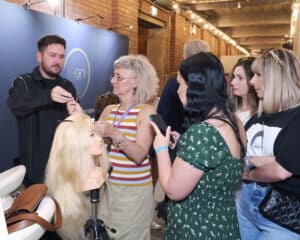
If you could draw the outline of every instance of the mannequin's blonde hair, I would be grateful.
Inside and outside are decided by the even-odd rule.
[[[90,214],[90,210],[89,195],[75,191],[77,184],[87,179],[91,170],[97,165],[102,167],[100,168],[107,170],[108,162],[105,148],[103,143],[103,152],[101,156],[95,157],[91,155],[89,138],[93,127],[93,122],[89,116],[85,114],[77,114],[70,116],[60,123],[56,130],[52,145],[48,162],[46,169],[46,183],[49,189],[49,194],[57,200],[62,210],[63,222],[62,228],[58,232],[63,239],[79,239],[79,231],[83,226]]]

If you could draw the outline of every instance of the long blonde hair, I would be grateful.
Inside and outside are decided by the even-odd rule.
[[[57,200],[61,207],[63,219],[63,227],[57,232],[65,239],[76,239],[79,235],[79,231],[89,216],[90,210],[89,198],[83,193],[76,192],[76,186],[78,182],[82,182],[87,179],[89,174],[96,164],[107,170],[107,157],[105,149],[103,149],[103,154],[98,157],[91,156],[89,138],[91,130],[93,127],[93,122],[87,114],[76,114],[67,118],[59,124],[56,130],[46,169],[46,184],[48,185],[49,193],[52,196]]]
[[[264,97],[260,100],[258,112],[259,116],[263,112],[269,113],[273,113],[281,111],[286,109],[300,102],[300,66],[299,62],[297,58],[290,50],[284,49],[272,49],[253,62],[252,68],[253,72],[261,76],[264,82]]]

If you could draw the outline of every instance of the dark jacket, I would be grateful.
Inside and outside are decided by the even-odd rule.
[[[171,129],[180,133],[182,133],[181,127],[182,127],[184,115],[184,109],[182,104],[178,96],[177,92],[179,85],[177,81],[176,77],[174,77],[169,79],[163,89],[158,105],[157,112],[161,115],[168,126],[171,126]]]
[[[31,74],[24,74],[14,80],[13,85],[9,91],[9,95],[7,101],[8,106],[17,119],[19,143],[19,151],[20,163],[26,165],[26,179],[29,183],[29,184],[43,181],[44,174],[54,134],[57,124],[67,116],[67,112],[66,105],[55,102],[52,101],[50,94],[52,88],[59,85],[71,93],[76,99],[76,91],[72,83],[69,81],[60,77],[55,80],[44,79],[38,69],[38,67],[36,67]]]
[[[180,133],[182,133],[182,127],[184,116],[184,108],[181,102],[177,93],[177,92],[179,85],[177,82],[177,79],[178,78],[174,77],[169,79],[164,87],[158,104],[157,111],[163,118],[167,125],[167,126],[171,126],[172,131],[176,131]],[[176,149],[173,150],[169,149],[169,152],[172,160],[174,160],[176,156]]]

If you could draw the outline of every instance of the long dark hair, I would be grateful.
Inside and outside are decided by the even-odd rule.
[[[251,69],[252,63],[254,62],[255,58],[256,57],[243,57],[238,60],[238,62],[234,65],[230,78],[231,82],[234,78],[234,72],[237,66],[238,67],[242,67],[245,73],[246,81],[247,79],[248,91],[248,99],[251,110],[250,116],[251,115],[252,116],[256,113],[258,105],[258,99],[254,89],[252,85],[250,85],[250,81],[254,75],[254,73]],[[231,93],[231,96],[229,101],[230,107],[232,111],[236,112],[241,105],[242,107],[242,99],[240,96],[236,96]]]
[[[188,87],[187,90],[187,103],[184,109],[184,118],[183,129],[187,130],[192,124],[203,121],[210,118],[214,118],[222,120],[231,125],[241,146],[241,155],[244,155],[244,147],[240,138],[239,130],[236,118],[228,109],[227,102],[228,97],[225,76],[223,67],[219,59],[211,53],[207,52],[202,52],[188,58],[182,62],[179,68],[179,72],[185,81]],[[215,108],[215,111],[211,111]],[[220,113],[222,113],[220,117]]]

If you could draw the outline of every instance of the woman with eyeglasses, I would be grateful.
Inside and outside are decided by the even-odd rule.
[[[231,75],[230,88],[230,94],[229,103],[232,111],[237,115],[244,125],[245,125],[248,120],[256,113],[257,109],[258,99],[255,93],[254,88],[250,85],[250,81],[254,74],[251,69],[251,65],[255,59],[254,57],[245,57],[238,60],[234,67]]]
[[[299,146],[300,138],[300,68],[299,61],[291,51],[284,49],[274,49],[267,52],[256,60],[252,65],[252,69],[254,73],[251,83],[255,90],[259,100],[258,114],[251,118],[245,126],[248,140],[247,147],[246,169],[243,175],[244,182],[241,189],[237,195],[237,206],[239,223],[242,240],[280,240],[284,239],[295,240],[300,240],[300,158],[300,150]]]
[[[148,156],[149,150],[152,143],[154,135],[149,120],[149,115],[155,113],[154,107],[149,103],[156,97],[158,86],[158,78],[155,70],[146,57],[141,55],[130,55],[121,57],[114,62],[114,74],[111,79],[111,83],[113,88],[113,94],[119,98],[120,103],[106,107],[96,124],[98,132],[103,138],[109,139],[108,143],[109,159],[112,166],[112,171],[101,199],[100,204],[100,214],[106,225],[116,229],[116,233],[110,233],[112,239],[133,240],[150,240],[150,227],[153,214],[153,189],[151,171],[151,166]]]
[[[227,89],[223,67],[219,59],[209,52],[201,52],[190,57],[183,61],[179,68],[177,79],[179,86],[177,93],[184,107],[184,132],[179,138],[177,146],[177,155],[172,166],[168,149],[170,142],[170,126],[167,130],[166,137],[162,134],[156,125],[152,123],[156,133],[156,137],[153,144],[157,157],[160,184],[165,192],[171,200],[168,207],[167,225],[164,235],[164,240],[190,240],[209,239],[236,240],[240,239],[235,203],[235,194],[238,187],[243,169],[241,159],[244,153],[244,144],[246,140],[245,132],[242,125],[227,107]]]

